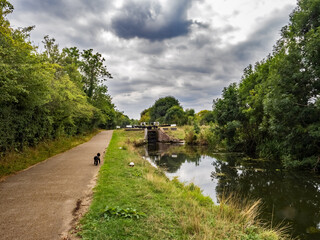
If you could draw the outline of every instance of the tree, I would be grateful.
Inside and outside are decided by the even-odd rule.
[[[81,54],[82,60],[80,63],[80,67],[83,74],[83,76],[84,90],[88,97],[92,98],[97,87],[107,79],[104,77],[111,78],[112,78],[111,74],[108,72],[106,66],[104,66],[104,62],[105,60],[100,53],[97,53],[93,54],[93,49],[87,49],[89,50],[84,50]]]
[[[90,130],[99,126],[108,127],[114,126],[115,109],[110,97],[107,93],[107,87],[95,83],[90,100],[85,93],[82,82],[82,76],[79,70],[81,60],[79,56],[79,51],[76,47],[65,49],[61,52],[54,38],[44,37],[44,43],[45,52],[38,53],[37,48],[32,46],[28,38],[33,27],[13,29],[5,16],[13,11],[13,6],[5,0],[0,0],[0,116],[0,155],[11,149],[20,150],[27,146],[32,146],[46,139],[56,138],[62,135],[73,135]],[[103,63],[100,54],[95,54],[94,58]],[[96,77],[101,76],[102,69]]]
[[[57,64],[61,63],[61,58],[64,56],[60,53],[59,49],[59,45],[54,42],[57,41],[53,38],[49,38],[48,34],[44,37],[44,41],[41,42],[45,45],[44,46],[45,50],[43,54],[47,58],[45,59],[51,63],[57,63]]]
[[[240,108],[240,102],[239,91],[236,83],[233,83],[223,89],[222,97],[223,98],[214,100],[213,104],[213,108],[215,113],[215,117],[219,125],[226,125],[229,121],[238,120],[242,119],[242,114]]]
[[[186,108],[185,113],[187,117],[191,116],[189,117],[194,117],[195,115],[195,110],[193,109],[187,109]]]
[[[243,115],[242,124],[242,128],[238,130],[241,137],[241,141],[243,142],[243,151],[255,157],[259,155],[259,151],[257,148],[260,144],[268,138],[267,123],[265,120],[268,118],[265,113],[264,108],[263,102],[265,98],[267,92],[269,88],[267,84],[267,81],[270,74],[270,67],[274,60],[275,59],[270,56],[265,60],[260,61],[255,64],[254,68],[250,65],[245,70],[241,82],[239,86],[240,108]]]
[[[111,129],[115,127],[116,125],[116,120],[117,116],[116,113],[115,106],[112,102],[112,98],[111,97],[107,92],[108,91],[107,87],[102,85],[103,86],[98,86],[95,91],[95,93],[93,97],[89,102],[94,106],[99,109],[101,115],[100,118],[98,126],[101,128],[106,129]]]
[[[3,152],[13,147],[17,148],[21,148],[25,145],[36,142],[47,134],[48,127],[47,126],[48,121],[45,106],[50,101],[49,84],[52,67],[41,62],[41,60],[35,53],[35,48],[26,40],[32,27],[14,30],[10,26],[10,22],[4,17],[13,11],[12,5],[6,1],[0,1],[1,12],[0,23],[0,89],[1,93],[0,98],[0,151]]]
[[[203,110],[201,111],[196,114],[196,118],[200,125],[206,125],[210,124],[210,123],[215,121],[214,116],[214,115],[213,111],[205,110]]]
[[[156,121],[160,122],[164,122],[164,118],[170,108],[174,106],[180,106],[180,105],[179,101],[175,98],[171,96],[166,96],[168,97],[160,98],[159,98],[151,108],[150,111],[150,121],[154,122]]]
[[[213,106],[214,116],[218,126],[216,129],[216,132],[219,136],[221,140],[226,139],[228,149],[232,151],[237,151],[241,150],[241,142],[237,131],[241,126],[241,120],[243,120],[243,115],[240,108],[240,100],[238,86],[234,83],[224,88],[221,99],[215,100]]]
[[[12,4],[5,0],[0,0],[0,23],[2,27],[7,27],[9,26],[9,22],[6,18],[7,15],[13,12],[14,8]]]
[[[218,126],[216,130],[222,140],[226,140],[229,146],[240,148],[248,154],[255,153],[261,157],[279,160],[287,167],[296,167],[319,168],[320,144],[320,105],[320,20],[319,16],[320,10],[320,0],[299,0],[297,7],[290,16],[290,23],[282,29],[281,38],[275,46],[273,54],[268,56],[266,60],[257,63],[253,68],[251,64],[246,68],[238,89],[234,86],[230,86],[223,91],[222,98],[214,101],[214,112]]]
[[[184,125],[187,121],[187,117],[185,113],[182,108],[182,107],[175,105],[176,106],[172,106],[166,113],[165,118],[164,116],[164,120],[166,123],[173,124]]]
[[[143,110],[140,115],[141,116],[139,121],[140,123],[143,122],[150,122],[150,112],[151,108],[150,108]]]
[[[116,115],[115,122],[117,126],[124,127],[127,125],[130,125],[131,123],[131,121],[128,116],[123,113],[124,112],[116,111]]]

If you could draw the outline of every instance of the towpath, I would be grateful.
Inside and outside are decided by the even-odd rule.
[[[78,210],[91,195],[100,166],[93,166],[93,157],[98,152],[103,154],[109,143],[112,136],[112,131],[103,131],[98,134],[88,142],[80,145],[66,152],[62,153],[50,158],[45,161],[15,175],[9,177],[4,181],[0,183],[0,239],[19,239],[24,240],[66,239],[65,236],[72,225]]]

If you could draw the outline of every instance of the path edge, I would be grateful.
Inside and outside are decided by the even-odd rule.
[[[60,239],[63,240],[77,240],[81,239],[81,237],[77,235],[79,231],[77,228],[78,225],[83,216],[87,213],[91,205],[93,198],[93,190],[97,183],[98,177],[102,166],[105,162],[105,156],[110,143],[112,141],[113,135],[113,130],[107,130],[112,132],[111,138],[103,152],[102,157],[103,161],[101,165],[99,166],[99,170],[91,180],[89,186],[90,184],[90,189],[85,193],[83,197],[78,199],[76,205],[73,210],[72,213],[72,219],[67,230],[66,230],[60,234]]]

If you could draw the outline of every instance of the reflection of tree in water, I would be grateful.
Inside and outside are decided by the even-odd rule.
[[[320,233],[316,233],[320,222],[320,179],[312,178],[307,174],[299,172],[287,172],[277,168],[268,162],[257,163],[251,162],[245,166],[239,160],[235,160],[231,155],[230,159],[218,160],[213,163],[215,170],[212,174],[212,178],[218,179],[218,185],[216,189],[217,195],[227,194],[233,192],[240,194],[238,195],[256,199],[262,199],[263,205],[263,212],[261,217],[271,223],[272,215],[274,211],[273,222],[275,224],[280,223],[284,220],[292,225],[295,235],[303,234],[299,236],[303,239],[320,239]],[[307,232],[315,232],[311,234],[304,234]]]
[[[194,165],[199,165],[199,163],[201,159],[201,155],[191,157],[183,153],[179,153],[174,157],[171,156],[173,155],[166,155],[162,156],[158,161],[154,162],[159,166],[165,167],[167,172],[170,173],[174,173],[178,171],[183,163],[188,162],[193,162],[196,164]]]
[[[192,151],[184,146],[178,145],[180,146],[165,144],[158,144],[156,145],[148,146],[148,153],[152,161],[158,166],[165,168],[168,173],[174,173],[178,171],[183,163],[188,162],[194,162],[196,166],[198,166],[201,160],[201,153],[198,151]]]

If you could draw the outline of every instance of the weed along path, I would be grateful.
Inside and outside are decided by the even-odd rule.
[[[98,152],[103,153],[109,144],[113,131],[103,131],[96,135],[88,142],[80,145],[66,152],[57,155],[24,171],[9,177],[4,181],[0,183],[0,239],[40,239],[63,239],[71,227],[79,209],[89,197],[95,184],[95,179],[100,167],[93,164],[93,157]],[[101,159],[103,162],[103,155]]]

